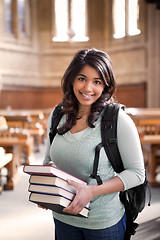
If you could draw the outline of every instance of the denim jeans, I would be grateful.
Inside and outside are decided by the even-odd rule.
[[[55,219],[54,218],[57,238],[59,240],[124,240],[124,238],[126,227],[126,216],[124,213],[124,215],[120,221],[116,224],[115,225],[108,228],[98,230],[81,228],[75,227],[61,222]]]

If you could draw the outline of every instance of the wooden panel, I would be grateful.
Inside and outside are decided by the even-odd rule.
[[[146,85],[145,83],[141,83],[139,84],[123,85],[119,85],[117,88],[116,95],[115,95],[117,100],[121,103],[125,105],[127,107],[135,107],[139,108],[146,107]]]
[[[61,101],[61,96],[62,96],[60,88],[56,88],[48,87],[49,88],[43,87],[15,87],[7,87],[2,90],[1,95],[0,104],[0,108],[5,108],[9,106],[14,109],[34,109],[39,108],[37,109],[46,108],[51,108]]]
[[[4,87],[4,88],[1,93],[0,106],[0,108],[6,108],[7,106],[11,106],[11,108],[16,109],[39,109],[52,108],[61,101],[62,94],[61,89],[62,88],[44,87],[27,87],[23,86],[15,87],[9,86],[11,87]],[[144,84],[133,84],[131,85],[119,85],[117,88],[116,95],[116,99],[127,107],[146,107],[146,85]]]

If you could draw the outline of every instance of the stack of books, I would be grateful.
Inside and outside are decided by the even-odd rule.
[[[82,184],[86,184],[87,183],[57,168],[53,166],[47,165],[25,165],[23,169],[24,172],[31,175],[29,179],[29,186],[28,190],[30,193],[29,197],[29,201],[33,202],[46,208],[62,214],[69,214],[64,212],[63,213],[63,208],[67,207],[71,202],[74,198],[76,193],[76,189],[66,181],[68,180],[72,180]],[[89,204],[87,204],[77,216],[81,216],[86,217],[88,216],[89,208]]]

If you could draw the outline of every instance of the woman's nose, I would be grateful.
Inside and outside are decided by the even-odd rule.
[[[84,89],[87,91],[91,91],[92,88],[92,84],[90,82],[86,82],[84,86]]]

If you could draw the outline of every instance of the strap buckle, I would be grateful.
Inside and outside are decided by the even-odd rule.
[[[103,183],[99,175],[94,175],[93,172],[90,176],[91,178],[96,179],[98,185],[102,185]]]

